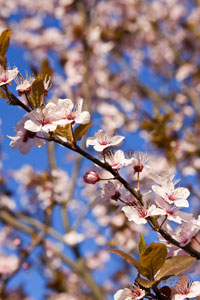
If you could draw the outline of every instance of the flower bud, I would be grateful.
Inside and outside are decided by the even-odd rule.
[[[100,180],[99,176],[96,172],[92,171],[88,171],[88,173],[87,171],[83,177],[84,182],[90,184],[94,184],[98,181]]]

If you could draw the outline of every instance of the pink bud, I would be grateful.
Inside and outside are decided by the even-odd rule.
[[[84,182],[90,184],[94,184],[98,181],[100,180],[99,176],[96,172],[92,171],[88,171],[88,173],[87,171],[83,177]]]

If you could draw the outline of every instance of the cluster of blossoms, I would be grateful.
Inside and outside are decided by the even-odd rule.
[[[188,198],[190,194],[189,190],[180,186],[176,187],[179,180],[175,180],[175,174],[164,173],[160,175],[149,173],[149,178],[154,180],[155,184],[152,185],[152,190],[156,195],[155,203],[143,199],[143,203],[139,203],[131,194],[126,192],[121,184],[113,178],[107,179],[107,183],[103,184],[101,194],[96,197],[96,203],[105,203],[111,199],[120,202],[121,210],[124,212],[128,219],[138,225],[148,223],[150,218],[156,216],[158,222],[158,226],[163,227],[175,240],[179,242],[180,246],[184,246],[190,243],[195,250],[199,251],[200,245],[198,242],[194,243],[194,241],[198,241],[198,233],[200,229],[200,225],[199,218],[195,219],[191,213],[184,212],[179,209],[184,208],[189,208]],[[114,153],[108,151],[110,147],[120,145],[123,139],[123,136],[115,136],[105,133],[100,129],[95,135],[95,137],[87,139],[87,146],[93,146],[96,151],[103,152],[105,162],[113,168],[119,171],[121,167],[131,165],[133,169],[133,175],[138,172],[138,177],[145,167],[150,168],[147,164],[147,155],[144,153],[135,153],[131,158],[126,159],[122,150],[119,150]],[[196,285],[200,284],[198,281],[190,284],[185,283],[184,287],[178,286],[171,291],[172,300],[188,298],[199,295],[199,291],[195,290]],[[134,286],[131,290],[127,288],[120,290],[115,294],[114,299],[119,300],[140,299],[144,297],[146,292]],[[86,173],[84,177],[84,182],[94,184],[102,180],[97,172],[92,171]],[[160,238],[166,245],[168,249],[168,257],[175,253],[182,256],[183,250],[166,242],[166,239]],[[172,221],[180,225],[174,230],[172,230],[168,221]],[[148,192],[146,196],[149,200],[153,192]]]
[[[23,119],[17,123],[16,128],[16,136],[10,137],[12,140],[10,146],[18,150],[23,154],[27,154],[30,150],[33,145],[39,148],[45,144],[45,140],[44,135],[55,131],[58,126],[64,126],[68,124],[86,124],[90,122],[90,114],[86,111],[82,111],[83,100],[79,99],[75,106],[70,99],[58,99],[57,103],[50,102],[42,109],[38,108],[34,109],[29,113],[27,113]]]
[[[124,211],[129,221],[133,221],[137,224],[144,224],[148,222],[148,217],[155,216],[160,216],[162,225],[163,219],[173,221],[179,224],[183,222],[186,224],[191,224],[190,228],[192,233],[193,232],[197,233],[199,229],[199,222],[194,220],[191,214],[179,210],[183,207],[189,207],[189,203],[187,199],[189,197],[190,193],[187,188],[179,187],[175,187],[179,180],[174,180],[175,175],[166,173],[161,175],[151,174],[150,172],[149,177],[155,181],[157,185],[152,185],[152,189],[157,196],[154,204],[146,204],[147,200],[143,205],[141,205],[129,195],[129,196],[124,197],[124,192],[120,192],[121,187],[119,183],[115,181],[110,181],[103,185],[102,194],[96,198],[102,201],[108,199],[123,200],[123,203],[127,203],[127,205],[123,205],[122,211]],[[104,161],[114,169],[120,170],[119,169],[124,166],[132,165],[135,174],[143,171],[145,167],[149,168],[147,161],[148,158],[146,153],[135,153],[131,158],[126,159],[123,151],[119,150],[114,153],[110,152],[106,152],[110,147],[119,145],[123,141],[124,137],[105,133],[101,130],[99,130],[94,137],[87,139],[87,146],[92,145],[96,151],[104,153]],[[100,180],[98,173],[93,171],[85,173],[84,182],[94,184]],[[187,239],[188,244],[192,239]]]
[[[112,178],[107,179],[107,183],[103,184],[101,192],[95,199],[95,203],[104,203],[111,199],[116,202],[120,203],[119,208],[124,212],[128,219],[138,225],[144,224],[148,222],[150,218],[155,216],[161,220],[160,227],[165,226],[169,233],[169,225],[164,222],[172,221],[181,225],[176,228],[175,234],[170,234],[183,246],[187,245],[192,239],[196,237],[200,228],[200,224],[199,220],[195,220],[192,215],[178,210],[183,207],[189,207],[188,198],[190,194],[188,189],[174,186],[179,182],[174,180],[174,175],[169,174],[159,175],[150,174],[149,177],[155,181],[157,185],[152,185],[152,190],[156,193],[157,197],[154,204],[147,204],[147,201],[140,203],[134,197],[131,193],[127,193],[122,184]],[[71,131],[75,124],[88,124],[90,121],[90,114],[86,111],[82,111],[83,100],[79,99],[75,105],[70,99],[59,99],[55,102],[48,102],[45,106],[38,108],[34,108],[24,116],[23,120],[19,121],[16,127],[16,136],[10,137],[12,140],[10,144],[13,148],[18,149],[24,154],[28,153],[33,145],[37,147],[43,146],[49,133],[55,133],[58,126],[63,127],[71,123]],[[137,190],[140,191],[140,173],[149,168],[147,163],[148,158],[146,153],[134,153],[131,157],[127,158],[122,150],[118,150],[114,152],[109,151],[111,147],[120,146],[125,137],[116,135],[111,132],[105,132],[100,129],[94,136],[87,138],[86,147],[93,146],[94,150],[103,153],[103,162],[117,172],[123,167],[132,165],[133,171],[133,175],[137,174],[138,183]],[[146,293],[135,285],[132,289],[119,290],[114,297],[115,300],[135,299],[141,299]],[[96,171],[90,171],[85,174],[83,178],[86,183],[94,184],[99,181],[103,180]],[[76,232],[77,236],[73,243],[74,235],[74,231],[65,236],[65,242],[69,245],[73,245],[83,241],[84,237]],[[45,199],[54,196],[51,184],[47,189],[42,186],[38,193]],[[22,93],[31,91],[28,82],[31,86],[33,78],[20,84],[17,89]],[[51,194],[47,197],[47,192]]]
[[[33,50],[30,56],[41,63],[41,59],[46,58],[49,50],[58,51],[58,57],[63,67],[62,75],[55,75],[54,97],[59,100],[38,108],[30,106],[32,110],[16,125],[16,136],[11,138],[11,146],[24,154],[28,153],[32,146],[42,147],[51,133],[55,133],[58,126],[81,124],[88,124],[90,116],[87,111],[83,116],[81,99],[74,105],[70,99],[59,99],[66,95],[73,100],[90,94],[92,102],[91,109],[95,108],[102,116],[103,129],[116,130],[123,128],[133,132],[139,128],[145,128],[141,135],[166,152],[169,162],[181,161],[179,167],[185,175],[198,174],[200,169],[198,140],[199,134],[199,127],[197,122],[192,120],[193,134],[188,130],[183,130],[188,126],[182,126],[188,118],[192,119],[198,110],[199,86],[198,80],[199,50],[198,36],[200,11],[198,1],[189,4],[184,0],[143,1],[128,0],[84,1],[84,5],[79,5],[81,1],[66,0],[52,1],[47,6],[45,1],[11,0],[2,4],[0,14],[2,18],[2,25],[8,21],[7,17],[18,10],[28,11],[28,18],[21,14],[18,24],[11,24],[14,33],[13,40]],[[129,239],[129,251],[133,251],[133,236],[130,230],[126,235],[124,223],[129,219],[131,228],[145,224],[155,217],[159,228],[163,229],[183,247],[188,244],[199,252],[199,233],[200,219],[194,219],[192,215],[181,210],[189,206],[188,198],[190,194],[188,189],[176,186],[177,182],[171,174],[162,176],[150,175],[146,181],[153,179],[152,191],[156,194],[155,200],[152,192],[145,194],[142,204],[112,176],[103,176],[102,170],[86,172],[83,180],[92,188],[88,199],[93,199],[96,206],[93,210],[102,224],[114,227],[114,223],[118,225],[119,249],[123,248],[122,239]],[[87,146],[93,146],[96,151],[102,153],[102,161],[119,175],[121,167],[126,167],[137,180],[136,192],[140,191],[140,181],[146,172],[154,172],[148,166],[145,153],[139,153],[127,159],[122,149],[111,153],[110,148],[120,145],[124,138],[99,130],[94,137],[87,139]],[[62,180],[64,175],[55,169],[56,187],[47,179],[44,185],[37,183],[38,198],[48,204],[56,191],[57,202],[62,202],[66,180]],[[171,288],[172,300],[196,297],[199,289],[198,282],[191,283],[181,278],[176,287]],[[163,117],[163,122],[159,123],[160,117],[147,117],[152,120],[143,122],[147,103],[136,99],[152,99],[167,113]],[[145,295],[144,291],[135,286],[117,292],[114,297],[118,300],[142,299]],[[0,68],[0,85],[4,91],[18,73],[17,67],[12,70]],[[17,83],[17,90],[20,97],[24,94],[28,99],[35,77],[29,77],[24,80],[20,79]],[[145,80],[150,75],[159,80],[156,90],[147,85],[140,73],[149,65]],[[82,295],[67,291],[52,294],[52,300],[66,297],[81,299]],[[167,244],[168,256],[186,254],[183,250],[161,239]],[[118,215],[109,220],[109,209],[106,205],[111,198],[113,205],[118,205]],[[43,21],[48,14],[53,18],[62,30],[52,26],[45,28]],[[44,81],[44,95],[46,95],[51,82],[47,77]],[[94,186],[96,182],[102,188],[98,196]],[[73,231],[64,237],[72,243]],[[171,79],[179,85],[171,85],[169,94],[167,90]],[[130,184],[135,187],[133,176],[129,176]],[[100,236],[98,242],[105,245],[105,240]],[[164,121],[165,117],[170,119],[169,124]],[[173,221],[173,227],[169,226],[169,221]],[[155,164],[159,169],[160,162]]]
[[[32,146],[41,147],[45,144],[45,140],[44,135],[55,131],[58,126],[65,126],[69,124],[73,126],[76,124],[86,124],[90,122],[90,113],[87,111],[82,111],[83,103],[83,99],[79,98],[75,104],[69,99],[59,99],[55,102],[50,102],[45,105],[41,107],[33,107],[33,109],[24,116],[23,120],[19,121],[16,126],[16,134],[14,137],[10,137],[12,140],[10,146],[19,151],[23,154],[27,154],[31,150]],[[5,69],[0,65],[0,86],[5,86],[11,83],[11,81],[15,79],[17,85],[16,89],[21,97],[24,94],[29,95],[32,85],[35,79],[34,77],[16,79],[19,72],[17,68],[13,69]],[[46,76],[43,81],[44,95],[47,95],[47,92],[51,85],[51,79]]]

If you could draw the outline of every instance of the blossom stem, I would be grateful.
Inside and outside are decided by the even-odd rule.
[[[137,191],[140,191],[140,181],[139,176],[140,172],[137,172]]]
[[[161,225],[160,226],[161,229],[164,223],[165,223],[167,219],[167,215],[165,215],[165,217]]]

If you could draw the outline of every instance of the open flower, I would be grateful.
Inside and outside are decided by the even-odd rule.
[[[93,146],[96,151],[100,152],[107,148],[111,146],[116,146],[120,144],[122,144],[121,143],[125,137],[117,135],[114,135],[110,133],[104,133],[102,129],[101,129],[97,132],[96,132],[94,137],[89,137],[86,142],[86,146]]]
[[[134,287],[130,289],[128,288],[121,289],[116,292],[114,296],[114,300],[133,300],[142,299],[145,295],[145,291],[135,286]]]
[[[121,184],[119,182],[115,181],[109,181],[108,183],[104,184],[102,190],[101,189],[101,194],[96,197],[95,201],[101,203],[105,201],[105,202],[111,199],[117,201],[120,197],[121,196],[120,192]]]
[[[5,70],[1,65],[0,68],[0,86],[4,86],[5,85],[10,84],[11,81],[15,79],[19,72],[17,68],[11,69],[7,69]]]
[[[106,162],[114,169],[119,169],[124,166],[128,166],[126,165],[131,164],[131,160],[130,159],[126,159],[123,151],[121,150],[119,150],[113,153],[112,152],[108,153],[107,152],[106,158]]]
[[[175,188],[177,181],[173,182],[174,176],[176,175],[172,175],[166,176],[154,176],[154,181],[156,177],[156,180],[159,185],[153,185],[152,188],[153,191],[164,199],[165,201],[178,207],[189,207],[189,204],[187,200],[190,194],[189,190],[186,188],[181,187]]]
[[[32,75],[31,77],[23,78],[18,79],[20,80],[16,80],[17,85],[16,90],[18,91],[18,95],[20,96],[24,94],[24,93],[28,93],[30,91],[32,84],[35,79]]]
[[[32,132],[40,132],[42,131],[47,133],[53,131],[57,128],[57,126],[62,124],[61,115],[62,114],[58,111],[57,106],[55,103],[49,102],[45,107],[45,108],[41,110],[39,109],[35,109],[26,115],[27,120],[25,123],[24,128]]]
[[[143,224],[147,223],[147,217],[152,216],[161,215],[165,215],[165,213],[162,209],[158,208],[153,204],[149,208],[137,206],[130,206],[128,205],[123,207],[122,209],[130,222],[131,220],[137,224]]]
[[[189,278],[185,275],[183,275],[179,280],[176,286],[174,287],[173,288],[173,293],[172,300],[182,300],[187,298],[193,298],[200,295],[200,282],[196,281],[195,282],[191,282]]]
[[[82,111],[83,101],[83,99],[78,99],[75,105],[73,103],[70,99],[59,99],[58,102],[58,109],[61,113],[62,117],[62,123],[60,120],[58,125],[62,125],[63,126],[70,123],[86,124],[90,122],[90,115],[88,111]]]
[[[10,142],[10,146],[15,149],[20,151],[22,154],[26,154],[31,151],[32,146],[38,147],[38,148],[42,147],[45,143],[45,140],[39,137],[37,137],[35,133],[29,131],[24,128],[24,123],[26,122],[26,118],[17,123],[16,130],[16,135],[12,137],[11,136],[7,136],[13,141]]]
[[[196,235],[200,229],[200,227],[196,225],[194,225],[192,221],[188,221],[183,223],[177,227],[174,234],[174,238],[179,242],[181,246],[184,246],[191,242],[192,238],[196,236]]]
[[[191,214],[184,212],[178,210],[181,209],[173,205],[171,205],[161,198],[157,198],[156,200],[156,204],[162,209],[164,210],[165,214],[167,217],[167,219],[175,222],[180,224],[184,221],[189,221],[193,219],[192,214]]]

